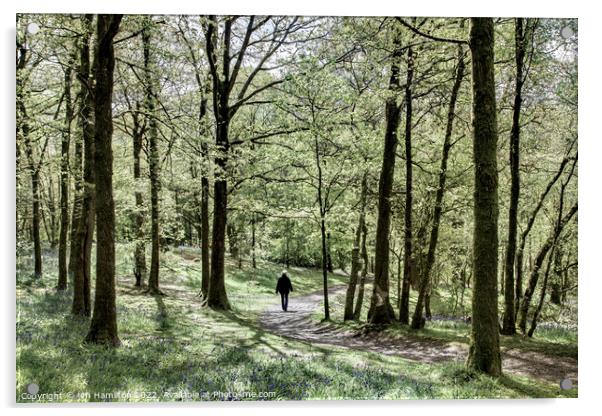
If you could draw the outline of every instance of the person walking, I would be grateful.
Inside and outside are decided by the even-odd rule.
[[[293,291],[293,287],[290,278],[289,278],[286,270],[283,270],[281,275],[277,282],[276,293],[280,293],[281,297],[282,309],[283,311],[287,311],[288,307],[288,299],[289,293]]]

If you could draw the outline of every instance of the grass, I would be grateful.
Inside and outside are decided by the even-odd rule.
[[[202,307],[197,295],[200,285],[200,257],[195,249],[175,249],[162,255],[161,283],[169,296],[154,297],[134,288],[131,273],[131,246],[117,245],[117,311],[121,348],[111,349],[81,343],[89,327],[89,319],[74,318],[69,314],[71,294],[55,292],[56,271],[54,254],[45,255],[45,274],[40,281],[29,279],[30,268],[29,259],[17,258],[17,373],[16,402],[57,402],[232,400],[415,399],[557,397],[576,397],[576,389],[562,392],[558,386],[522,377],[505,377],[498,379],[466,373],[461,362],[426,364],[397,357],[336,347],[324,347],[288,340],[266,332],[257,325],[257,318],[267,305],[279,301],[274,292],[276,279],[282,267],[261,262],[257,271],[246,265],[242,271],[233,264],[228,264],[226,281],[232,312],[218,312]],[[292,269],[295,296],[321,289],[321,273],[311,270]],[[40,390],[35,398],[25,394],[29,383],[38,383]],[[345,277],[330,275],[330,284],[345,283]],[[438,337],[445,334],[444,328],[433,329]]]

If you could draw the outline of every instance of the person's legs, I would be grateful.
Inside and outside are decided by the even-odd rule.
[[[282,310],[285,311],[286,311],[285,294],[283,293],[281,293],[281,300]]]
[[[287,292],[284,296],[284,310],[287,311],[288,307],[288,294]]]

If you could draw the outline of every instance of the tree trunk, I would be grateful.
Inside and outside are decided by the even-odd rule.
[[[364,221],[362,232],[361,247],[362,269],[361,275],[359,283],[358,294],[354,310],[353,317],[356,321],[360,319],[361,312],[363,304],[364,295],[365,289],[365,283],[368,271],[368,257],[366,245],[367,231],[367,227]]]
[[[64,91],[65,109],[65,122],[61,144],[61,159],[60,182],[60,206],[61,214],[59,244],[58,263],[58,279],[57,290],[65,290],[67,287],[67,240],[69,224],[69,158],[69,153],[71,130],[71,122],[73,118],[73,113],[71,95],[72,73],[71,60],[65,70],[65,87]]]
[[[432,318],[432,313],[430,305],[431,296],[432,290],[432,286],[429,285],[429,287],[426,293],[425,298],[424,304],[425,306],[425,316],[428,321]]]
[[[208,295],[210,279],[210,248],[209,237],[210,233],[209,222],[209,182],[208,175],[209,155],[207,147],[207,143],[203,140],[207,133],[205,125],[205,119],[207,112],[207,103],[208,99],[205,93],[200,103],[199,116],[201,143],[201,155],[204,161],[201,171],[201,202],[200,206],[201,226],[201,289],[203,299],[206,299]],[[199,88],[203,89],[200,83]]]
[[[256,256],[256,220],[255,213],[253,213],[252,216],[251,224],[252,228],[252,242],[251,247],[252,261],[252,265],[253,269],[257,269]]]
[[[534,265],[531,271],[527,287],[524,294],[520,307],[519,314],[519,320],[518,324],[522,333],[526,333],[526,327],[528,316],[528,312],[531,300],[534,294],[539,277],[541,267],[547,254],[553,246],[563,229],[566,225],[576,213],[578,209],[578,205],[576,202],[575,204],[564,217],[560,220],[539,251],[535,259]]]
[[[545,273],[539,300],[537,307],[533,315],[531,325],[527,334],[530,337],[532,337],[537,325],[537,321],[542,310],[544,304],[551,264],[553,255],[557,250],[554,246],[548,256],[548,260]]]
[[[203,298],[207,297],[209,289],[210,277],[210,259],[209,236],[210,231],[209,226],[209,182],[206,174],[203,174],[201,181],[201,228],[202,232],[201,237],[201,283]]]
[[[328,268],[326,260],[327,258],[327,251],[326,232],[325,219],[323,215],[320,222],[321,230],[322,252],[322,263],[323,285],[324,309],[324,321],[328,321],[330,318],[329,312],[328,289]]]
[[[330,244],[331,238],[331,234],[329,231],[327,234],[327,246],[326,244],[327,250],[327,271],[331,273],[333,273],[333,266],[331,252],[331,242]]]
[[[146,266],[145,237],[144,229],[145,217],[143,197],[143,193],[140,185],[142,180],[141,169],[141,155],[143,140],[143,130],[139,123],[139,118],[137,112],[134,117],[133,140],[133,152],[134,164],[133,168],[135,187],[135,212],[134,219],[136,227],[136,236],[134,260],[135,287],[141,287],[146,277],[147,270]],[[140,110],[137,107],[136,111]]]
[[[220,102],[220,108],[225,109],[217,115],[218,119],[216,129],[216,144],[218,148],[218,154],[215,158],[216,167],[219,172],[214,181],[214,195],[213,228],[211,256],[211,280],[209,286],[207,303],[211,308],[226,310],[231,308],[226,294],[224,277],[225,271],[224,256],[225,258],[225,243],[227,220],[227,198],[228,194],[226,177],[224,177],[227,164],[227,154],[229,150],[228,129],[228,110],[225,102]]]
[[[39,170],[36,166],[32,166],[31,178],[32,194],[33,201],[32,212],[32,228],[34,248],[34,277],[37,279],[42,277],[42,259],[41,248],[40,225],[40,209]]]
[[[347,289],[344,313],[344,320],[351,320],[354,316],[353,306],[359,271],[362,264],[359,258],[360,254],[361,233],[365,225],[365,212],[367,189],[367,171],[363,174],[361,189],[359,222],[357,228],[354,242],[354,246],[352,250],[352,260],[350,278],[349,284]]]
[[[55,192],[52,172],[49,172],[48,177],[48,186],[46,187],[48,195],[47,198],[47,203],[50,227],[49,228],[44,216],[44,212],[42,209],[42,218],[43,218],[47,236],[47,239],[50,243],[51,250],[54,250],[58,244],[57,235],[59,221],[57,219]],[[43,197],[44,186],[41,189],[42,199]],[[59,193],[60,191],[60,174],[59,176]]]
[[[328,269],[329,257],[327,243],[327,236],[325,220],[326,220],[326,203],[322,194],[323,181],[322,170],[322,164],[320,156],[320,150],[318,136],[314,136],[314,142],[315,160],[318,174],[317,177],[318,182],[317,187],[318,199],[320,214],[321,246],[321,265],[323,276],[323,287],[324,309],[324,321],[328,321],[330,318],[329,312],[328,289]]]
[[[555,253],[554,266],[554,281],[551,285],[550,302],[561,307],[562,303],[561,291],[562,283],[562,275],[563,273],[561,269],[561,250],[557,249],[553,252]]]
[[[390,79],[388,88],[391,95],[387,98],[385,112],[386,124],[383,159],[379,183],[378,212],[375,253],[375,265],[373,291],[368,316],[368,321],[373,324],[390,324],[395,317],[389,298],[389,242],[391,207],[390,201],[394,177],[395,155],[397,144],[397,131],[400,120],[400,107],[397,103],[396,96],[400,86],[399,76],[402,51],[401,46],[401,36],[399,28],[395,28],[393,53],[391,59]]]
[[[75,234],[72,238],[70,258],[70,264],[73,282],[73,291],[72,314],[82,316],[91,316],[91,254],[95,223],[95,128],[92,120],[95,115],[94,110],[93,77],[90,76],[90,41],[92,30],[93,15],[87,14],[85,18],[85,28],[80,49],[80,63],[78,71],[78,76],[81,86],[79,121],[83,142],[84,157],[83,188],[80,193],[79,207],[74,207],[74,215],[73,220],[77,221]]]
[[[34,162],[33,151],[30,135],[30,130],[26,108],[24,101],[23,85],[18,85],[18,90],[17,104],[19,111],[20,126],[27,157],[30,176],[33,202],[32,205],[32,230],[31,235],[34,245],[34,278],[39,279],[42,275],[42,262],[40,232],[40,202],[39,179],[39,166]]]
[[[451,92],[448,110],[446,130],[444,140],[441,162],[433,212],[433,219],[426,262],[425,266],[423,267],[420,286],[419,293],[414,313],[412,318],[411,327],[415,329],[424,327],[424,320],[422,316],[422,311],[429,296],[430,278],[430,274],[434,263],[439,231],[440,221],[442,214],[442,205],[445,189],[447,173],[447,165],[450,152],[452,145],[451,140],[455,115],[455,108],[458,94],[464,74],[465,65],[464,62],[464,54],[462,46],[458,46],[458,62],[456,70],[455,79]],[[429,306],[429,316],[430,314],[430,304]]]
[[[227,220],[227,183],[225,179],[216,179],[214,185],[214,197],[213,228],[211,258],[211,281],[210,281],[207,301],[208,305],[214,309],[225,310],[230,309],[230,305],[226,294],[224,276],[225,235]],[[226,169],[226,160],[225,156],[219,156],[215,158],[216,164],[220,169]],[[223,138],[219,137],[218,141],[224,144]],[[226,152],[222,148],[221,152]]]
[[[472,336],[467,363],[468,368],[494,376],[501,376],[501,358],[499,344],[499,330],[497,301],[498,295],[497,279],[498,257],[498,222],[499,210],[498,206],[497,139],[496,101],[494,75],[494,26],[492,18],[471,18],[470,43],[472,58],[473,112],[473,157],[475,169],[473,262],[474,282],[473,287],[471,331]]]
[[[156,108],[156,92],[154,87],[156,83],[153,78],[151,56],[151,34],[153,22],[151,17],[147,17],[144,23],[145,27],[142,33],[144,60],[145,86],[145,104],[147,115],[149,150],[149,170],[151,193],[151,259],[148,289],[150,294],[161,294],[159,286],[160,249],[159,208],[160,178],[160,159],[158,147],[158,131],[155,108]]]
[[[565,157],[562,161],[557,172],[554,176],[548,183],[545,190],[540,196],[536,206],[532,212],[522,233],[519,246],[517,252],[515,262],[516,281],[515,294],[515,307],[516,317],[518,317],[519,309],[522,296],[523,265],[524,251],[526,240],[535,221],[537,215],[543,204],[548,193],[560,177],[571,158]]]
[[[412,206],[413,202],[412,179],[412,145],[411,141],[412,123],[412,84],[414,69],[414,60],[413,49],[409,46],[407,54],[408,63],[405,90],[406,118],[405,123],[405,136],[404,141],[405,145],[406,167],[406,183],[404,213],[404,269],[400,304],[399,319],[402,324],[409,324],[409,305],[411,278],[413,264],[412,241]]]
[[[524,19],[518,17],[515,21],[515,50],[516,72],[514,104],[510,143],[510,153],[511,187],[508,226],[508,237],[505,262],[504,301],[504,308],[503,321],[501,333],[507,335],[512,335],[516,334],[515,321],[515,309],[514,305],[515,299],[514,264],[516,253],[518,214],[518,207],[520,192],[520,166],[519,162],[520,142],[520,116],[522,101],[522,88],[524,80],[523,71],[523,66],[525,54],[525,33],[523,29]]]
[[[81,220],[83,199],[83,157],[83,128],[79,134],[74,135],[74,156],[70,166],[70,171],[74,182],[71,221],[70,244],[68,267],[68,277],[73,284],[74,274],[74,267],[78,253],[74,248],[77,244],[77,233],[79,224]],[[85,110],[84,99],[88,93],[87,89],[89,74],[84,79],[86,86],[80,79],[80,83],[82,90],[80,93],[80,105],[78,121],[80,127],[88,121],[82,121],[81,111]],[[89,34],[84,33],[81,41],[89,43]],[[78,70],[77,79],[82,76],[81,64]],[[80,46],[80,55],[81,51],[82,46]],[[88,65],[88,73],[89,71],[89,63]]]
[[[122,15],[97,15],[97,45],[94,62],[96,83],[94,91],[95,117],[95,138],[96,218],[97,230],[96,275],[96,286],[94,308],[90,329],[86,338],[87,342],[116,347],[120,345],[117,327],[115,281],[115,217],[112,182],[113,167],[112,138],[113,129],[112,118],[113,75],[115,62],[113,40],[119,29]]]
[[[229,104],[230,84],[229,52],[231,35],[231,20],[226,21],[223,34],[224,38],[223,64],[221,68],[222,74],[218,73],[216,62],[216,55],[218,23],[216,16],[211,16],[210,21],[206,28],[206,50],[209,62],[212,82],[213,103],[216,126],[215,136],[216,140],[216,151],[215,162],[216,176],[214,182],[214,200],[210,278],[207,303],[210,308],[227,311],[230,307],[225,287],[225,240],[226,236],[228,192],[226,175],[228,157],[230,149],[229,136],[230,110]]]

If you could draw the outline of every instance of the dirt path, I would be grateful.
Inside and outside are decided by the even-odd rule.
[[[449,342],[408,335],[401,337],[376,337],[369,335],[360,335],[349,330],[342,329],[332,324],[314,322],[311,318],[312,313],[319,307],[322,300],[322,290],[300,297],[290,296],[288,312],[283,312],[279,303],[275,303],[266,309],[259,320],[262,327],[268,331],[287,338],[315,344],[332,345],[349,348],[377,352],[389,355],[396,355],[411,360],[429,363],[451,360],[464,361],[468,351],[467,345],[462,343]],[[556,383],[567,377],[577,383],[577,360],[569,357],[558,357],[536,352],[513,349],[502,349],[503,372],[541,379]],[[329,288],[329,293],[332,297],[345,293],[345,286],[338,285]]]

